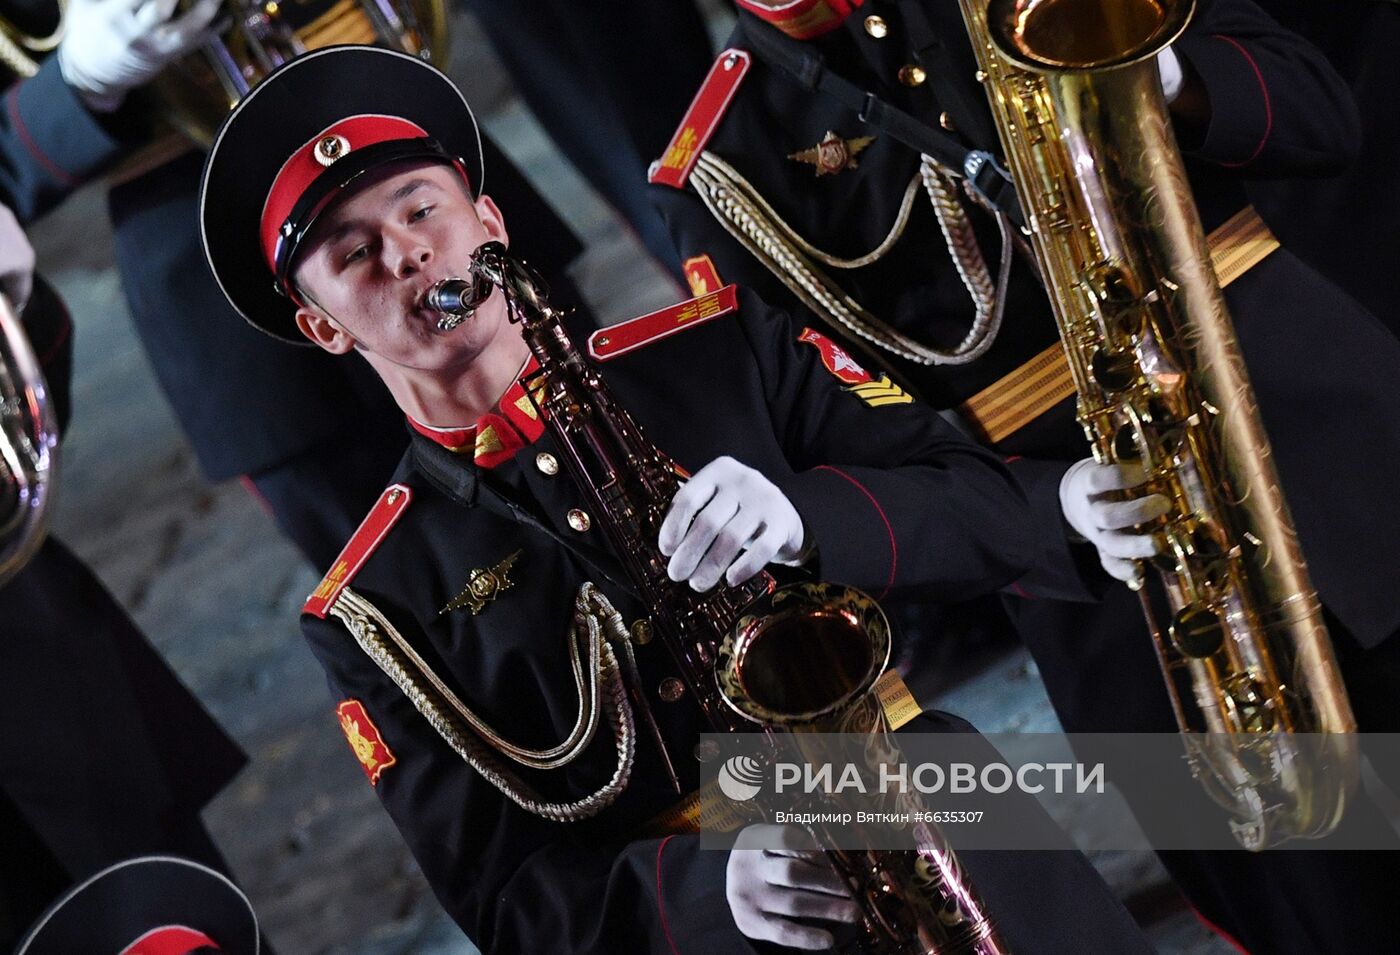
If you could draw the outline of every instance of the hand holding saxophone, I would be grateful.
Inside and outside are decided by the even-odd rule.
[[[812,846],[805,832],[792,826],[751,825],[740,833],[729,856],[726,872],[726,897],[737,927],[746,937],[804,950],[829,950],[834,942],[832,932],[793,920],[812,919],[851,924],[859,920],[859,910],[838,874]],[[756,845],[770,846],[780,844],[782,849],[749,848]]]
[[[761,473],[724,455],[706,465],[684,484],[675,496],[659,532],[658,547],[669,559],[668,574],[673,581],[686,581],[698,592],[709,591],[723,577],[727,584],[737,586],[761,571],[769,563],[800,563],[806,535],[801,517],[786,496]]]
[[[128,92],[150,81],[170,63],[199,47],[211,37],[210,26],[221,6],[221,0],[198,0],[189,10],[175,17],[178,0],[70,0],[67,8],[65,36],[56,52],[64,80],[80,94],[89,108],[102,113],[117,110]]]
[[[1140,579],[1140,570],[1135,562],[1154,556],[1158,550],[1158,545],[1151,532],[1141,526],[1169,512],[1171,503],[1161,494],[1143,494],[1141,489],[1146,477],[1139,465],[1101,464],[1090,458],[1074,463],[1062,478],[1060,486],[1060,501],[1065,518],[1074,530],[1098,549],[1101,564],[1112,577],[1130,584]]]

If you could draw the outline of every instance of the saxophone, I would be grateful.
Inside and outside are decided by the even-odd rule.
[[[451,331],[499,288],[540,369],[524,384],[558,443],[562,457],[646,607],[652,630],[666,645],[709,723],[718,732],[871,733],[873,749],[888,750],[886,720],[872,690],[888,663],[891,637],[888,622],[875,600],[853,588],[815,581],[779,586],[765,573],[737,586],[720,585],[703,595],[671,580],[655,540],[668,507],[681,482],[677,466],[648,439],[569,338],[558,312],[546,302],[541,280],[499,242],[487,242],[474,252],[469,278],[439,281],[424,297],[425,304],[441,313],[439,329]],[[1003,955],[1006,951],[980,897],[965,876],[944,836],[930,825],[918,829],[916,851],[825,850],[864,914],[858,951],[870,955]],[[832,843],[813,830],[818,846]]]
[[[1208,793],[1230,812],[1236,841],[1255,851],[1293,838],[1321,838],[1338,825],[1358,776],[1355,723],[1279,482],[1241,354],[1213,269],[1161,92],[1153,57],[1181,34],[1194,9],[1194,0],[959,0],[1026,219],[1078,393],[1078,416],[1099,462],[1140,463],[1148,475],[1147,490],[1166,496],[1173,508],[1154,530],[1162,547],[1154,560],[1173,615],[1163,634],[1145,593],[1140,595],[1192,768]]]

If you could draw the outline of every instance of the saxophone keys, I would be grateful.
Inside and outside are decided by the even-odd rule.
[[[1223,623],[1215,612],[1207,608],[1196,606],[1187,606],[1178,611],[1168,628],[1168,633],[1173,644],[1183,655],[1195,659],[1200,659],[1212,656],[1223,647],[1225,632]]]

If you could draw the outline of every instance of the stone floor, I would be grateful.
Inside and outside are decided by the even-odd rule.
[[[268,935],[283,955],[458,955],[475,951],[440,910],[344,745],[318,667],[297,636],[296,612],[318,576],[279,535],[259,506],[235,481],[211,486],[201,476],[134,336],[113,267],[103,194],[96,186],[84,191],[32,230],[42,268],[66,296],[78,326],[74,423],[65,446],[55,532],[88,560],[186,682],[253,757],[250,766],[208,810],[207,821],[258,909]],[[643,258],[629,235],[556,153],[511,92],[467,21],[457,32],[455,63],[474,63],[471,92],[486,124],[590,245],[576,277],[602,316],[613,321],[674,300],[677,288]],[[989,730],[1053,726],[1053,716],[1026,655],[1013,651],[947,694],[942,704]],[[1120,853],[1095,858],[1116,889],[1138,901],[1160,952],[1203,955],[1230,951],[1183,911],[1152,858]]]

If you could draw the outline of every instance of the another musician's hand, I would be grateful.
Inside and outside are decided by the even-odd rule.
[[[16,218],[8,207],[0,203],[0,288],[9,299],[16,312],[21,311],[28,299],[31,291],[35,264],[35,254]]]
[[[69,0],[65,15],[65,34],[56,54],[63,79],[80,94],[90,108],[103,113],[117,109],[127,92],[149,82],[167,65],[203,45],[210,37],[209,27],[221,8],[221,0],[197,0],[186,12],[176,15],[177,0]]]
[[[1100,464],[1089,458],[1073,464],[1061,480],[1060,499],[1065,518],[1074,530],[1097,548],[1103,568],[1115,578],[1130,583],[1138,578],[1139,572],[1134,561],[1153,557],[1159,547],[1151,532],[1140,527],[1170,511],[1169,500],[1160,494],[1132,494],[1144,484],[1145,476],[1140,466]]]
[[[726,896],[737,927],[746,937],[804,950],[828,950],[834,945],[833,933],[793,920],[812,919],[855,924],[860,913],[839,876],[813,848],[805,832],[792,826],[752,825],[741,831],[729,856],[726,874]]]
[[[708,591],[723,577],[728,584],[736,586],[755,575],[770,563],[793,563],[803,552],[805,529],[801,518],[783,492],[757,471],[729,457],[720,457],[709,463],[685,483],[675,497],[660,529],[658,547],[669,558],[668,575],[675,581],[687,581],[695,591]]]

